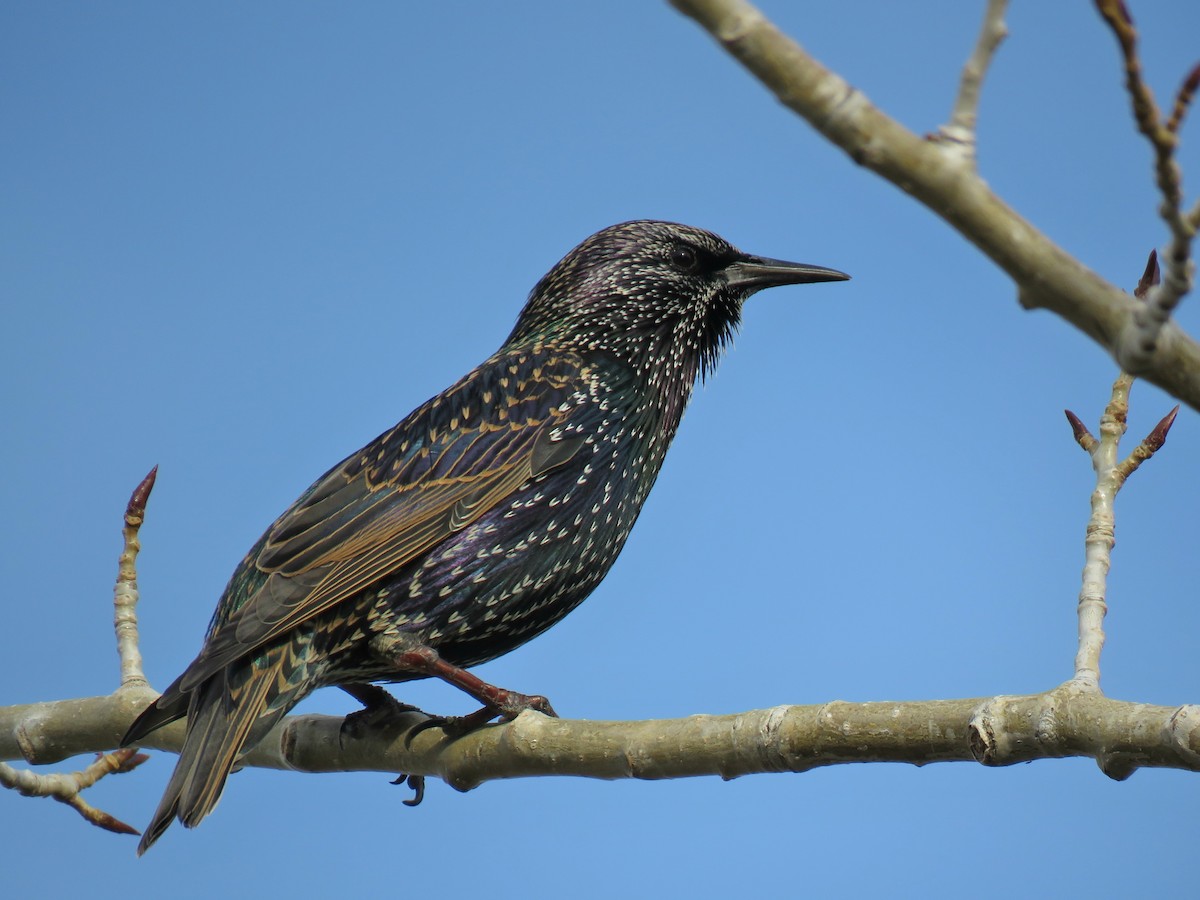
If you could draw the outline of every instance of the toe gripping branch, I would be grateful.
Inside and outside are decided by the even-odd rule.
[[[486,682],[462,668],[452,665],[441,658],[437,651],[408,635],[379,635],[372,640],[372,650],[397,670],[438,678],[460,689],[483,704],[483,708],[474,713],[461,717],[441,717],[434,725],[456,722],[457,737],[498,718],[508,722],[527,709],[532,709],[549,716],[557,716],[546,697],[539,695],[529,695],[501,688]],[[427,722],[417,727],[421,729],[434,726]]]
[[[464,716],[430,716],[410,727],[405,736],[406,747],[422,731],[438,727],[452,740],[461,737],[496,719],[510,721],[529,708],[553,717],[558,716],[545,696],[529,695],[501,688],[486,682],[464,669],[448,663],[433,649],[409,635],[378,635],[372,642],[372,651],[396,670],[438,678],[460,689],[483,704],[483,708]],[[395,720],[400,714],[423,711],[396,700],[384,689],[372,684],[352,683],[341,687],[363,705],[364,709],[346,717],[341,730],[342,738]],[[401,774],[392,784],[406,784],[414,790],[414,796],[403,803],[415,807],[424,799],[425,776]]]

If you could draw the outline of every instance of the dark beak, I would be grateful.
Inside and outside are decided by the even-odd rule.
[[[775,286],[849,280],[850,276],[838,270],[817,266],[749,255],[745,255],[725,268],[724,272],[728,283],[732,287],[753,291]]]

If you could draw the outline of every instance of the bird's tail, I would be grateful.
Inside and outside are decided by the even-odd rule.
[[[242,661],[214,675],[193,690],[187,706],[187,730],[180,756],[162,798],[138,845],[139,857],[166,831],[175,817],[186,827],[194,827],[216,807],[227,778],[243,752],[253,747],[309,690],[306,685],[292,682],[287,676],[295,671],[284,663],[295,659],[286,645],[266,651],[256,659]],[[179,711],[180,705],[167,691],[158,716],[153,705],[132,727],[125,742],[129,743],[165,722],[160,719]]]

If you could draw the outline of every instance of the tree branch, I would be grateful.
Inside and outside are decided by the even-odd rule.
[[[872,105],[863,93],[820,64],[794,41],[784,35],[746,0],[671,0],[674,6],[704,27],[721,45],[779,98],[855,161],[887,179],[927,206],[983,251],[1015,281],[1023,307],[1048,309],[1075,325],[1120,361],[1123,338],[1141,304],[1078,262],[994,195],[962,155],[935,141],[922,139]],[[1163,325],[1152,354],[1127,370],[1156,384],[1200,411],[1200,345],[1169,321]]]
[[[405,734],[425,717],[417,712],[403,714],[394,725],[351,738],[342,735],[342,717],[309,715],[287,717],[243,761],[243,765],[308,772],[374,771],[435,776],[464,792],[490,780],[541,775],[644,780],[706,775],[730,778],[754,773],[807,771],[818,767],[855,762],[900,762],[922,765],[934,762],[973,761],[995,767],[1038,759],[1077,756],[1095,758],[1105,773],[1122,778],[1142,766],[1200,770],[1200,707],[1164,707],[1109,699],[1069,683],[1044,694],[914,702],[833,703],[779,707],[736,714],[647,721],[597,721],[554,719],[528,710],[511,723],[489,726],[451,742],[436,728],[424,730],[407,747]],[[23,755],[31,763],[52,762],[114,743],[141,707],[117,700],[116,695],[0,709],[0,759]],[[149,735],[142,747],[177,752],[183,743],[182,722]]]

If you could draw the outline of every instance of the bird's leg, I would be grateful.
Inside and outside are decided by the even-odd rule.
[[[486,682],[466,670],[448,663],[432,648],[405,634],[395,635],[378,635],[370,641],[373,651],[396,669],[438,678],[459,688],[483,704],[483,709],[463,717],[434,717],[417,725],[409,735],[409,740],[419,731],[437,725],[457,736],[473,730],[498,717],[507,722],[528,708],[550,716],[557,716],[546,697],[539,695],[529,695],[501,688]]]
[[[385,689],[371,683],[347,683],[339,686],[363,705],[364,709],[348,714],[344,719],[339,731],[339,745],[344,746],[345,737],[356,738],[368,729],[373,730],[396,721],[403,713],[416,712],[428,716],[417,707],[398,701]],[[417,806],[423,801],[425,789],[425,776],[401,774],[391,784],[407,785],[414,790],[414,797],[401,801],[407,806]]]
[[[349,683],[338,686],[363,705],[363,709],[346,715],[339,730],[339,743],[344,745],[345,738],[355,738],[365,731],[372,730],[394,723],[405,713],[415,712],[427,715],[417,707],[398,701],[386,690],[376,685],[367,683]]]

